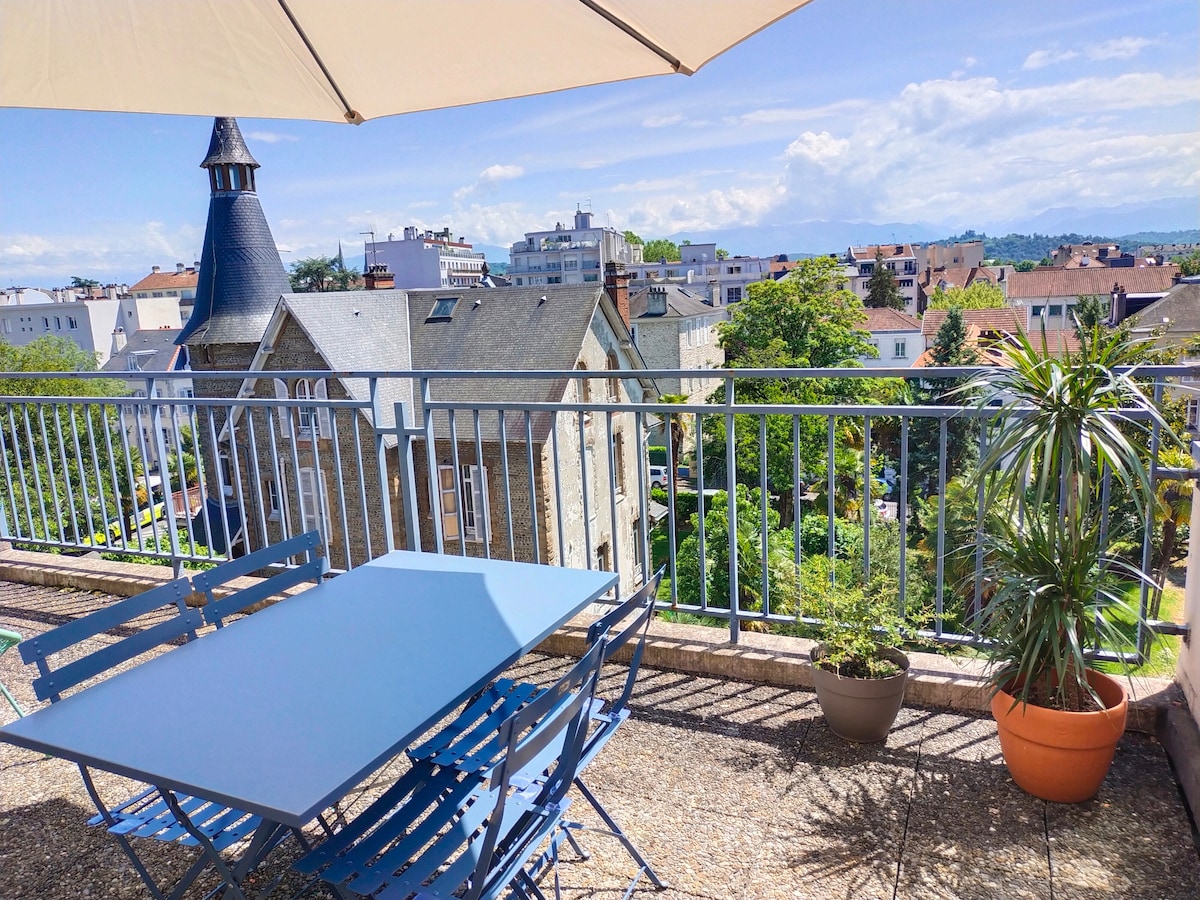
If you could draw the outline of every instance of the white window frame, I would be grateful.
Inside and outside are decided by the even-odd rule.
[[[324,537],[328,536],[329,511],[324,472],[310,467],[300,467],[299,472],[299,483],[303,531],[307,532],[316,529]]]
[[[265,492],[267,499],[267,511],[268,521],[279,521],[283,516],[282,498],[279,486],[273,476],[264,479]]]
[[[907,358],[906,347],[906,339],[895,339],[894,344],[894,358],[901,359]]]
[[[490,533],[490,514],[486,467],[464,464],[461,468],[462,473],[461,486],[463,530],[463,537],[466,541],[480,543],[484,542]]]

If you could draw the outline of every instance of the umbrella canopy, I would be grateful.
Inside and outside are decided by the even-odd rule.
[[[804,0],[376,0],[0,0],[0,106],[301,119],[359,123],[377,117],[521,96],[658,74],[691,74],[725,50],[805,4]]]

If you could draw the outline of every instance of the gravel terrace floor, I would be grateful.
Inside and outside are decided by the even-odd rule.
[[[1161,898],[1200,898],[1200,863],[1189,819],[1162,747],[1144,736],[1127,735],[1098,798],[1075,806],[1050,805],[1023,794],[1007,777],[990,719],[906,707],[885,745],[854,746],[829,734],[812,693],[643,669],[630,720],[589,771],[589,782],[671,887],[659,895],[643,880],[635,896],[762,900],[774,898]],[[0,900],[79,898],[149,897],[109,835],[84,824],[92,810],[75,766],[0,743]],[[0,623],[29,637],[112,600],[101,595],[0,583]],[[559,869],[567,898],[620,898],[634,869],[615,840],[588,835],[589,861],[565,861]],[[183,847],[140,841],[153,872],[164,880],[183,871],[194,857]],[[37,708],[28,686],[31,673],[13,650],[0,657],[0,678],[29,710]],[[282,876],[281,897],[305,886],[286,867],[297,851],[291,842],[278,849],[256,875],[264,882]],[[563,668],[563,660],[532,655],[516,669],[520,677],[547,683]],[[404,767],[396,762],[346,800],[351,815]],[[99,789],[114,800],[127,796],[132,785],[101,772]],[[604,676],[611,691],[623,676],[619,666]],[[0,723],[11,720],[8,704],[0,704]],[[318,886],[306,896],[330,897]],[[201,885],[186,896],[203,897]]]

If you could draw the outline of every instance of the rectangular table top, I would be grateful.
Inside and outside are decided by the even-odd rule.
[[[292,826],[304,825],[617,582],[611,573],[397,550],[145,662],[0,729],[0,740],[203,797]]]

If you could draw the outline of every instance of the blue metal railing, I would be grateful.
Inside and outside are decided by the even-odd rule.
[[[318,528],[333,571],[345,570],[400,546],[437,552],[492,556],[615,571],[626,595],[649,573],[656,544],[668,567],[670,609],[727,622],[734,641],[744,626],[795,625],[807,576],[893,579],[900,609],[929,604],[926,635],[946,643],[977,643],[980,589],[955,583],[947,568],[979,572],[979,552],[964,564],[961,547],[948,546],[947,494],[953,478],[948,451],[952,430],[990,413],[960,406],[743,403],[738,390],[750,379],[930,378],[928,369],[839,369],[835,370],[476,371],[188,373],[200,395],[212,379],[237,379],[247,387],[238,398],[160,398],[150,374],[142,397],[0,397],[0,503],[4,538],[24,547],[69,552],[103,551],[159,559],[176,567],[220,559]],[[681,434],[696,476],[689,484],[669,478],[664,505],[652,502],[648,472],[650,441],[668,447]],[[689,379],[721,384],[718,399],[672,404],[658,402],[654,379]],[[1156,391],[1195,372],[1187,366],[1138,370],[1157,381]],[[786,545],[795,582],[780,581],[777,539]],[[914,428],[925,434],[922,455],[936,447],[937,458],[913,461]],[[809,516],[825,516],[817,551],[804,523]],[[1143,531],[1142,567],[1150,568],[1153,527]],[[975,368],[937,369],[938,379],[967,377]],[[919,598],[909,595],[921,567],[927,567]],[[713,513],[719,491],[726,494],[723,522]],[[255,385],[275,385],[274,396],[253,396]],[[62,373],[20,374],[24,379],[62,379]],[[882,479],[876,461],[886,453],[889,473]],[[917,467],[929,476],[920,486],[911,479]],[[747,466],[758,471],[751,484],[742,475]],[[910,546],[920,526],[925,546]],[[982,523],[979,494],[972,514]],[[858,535],[847,547],[842,530]]]

